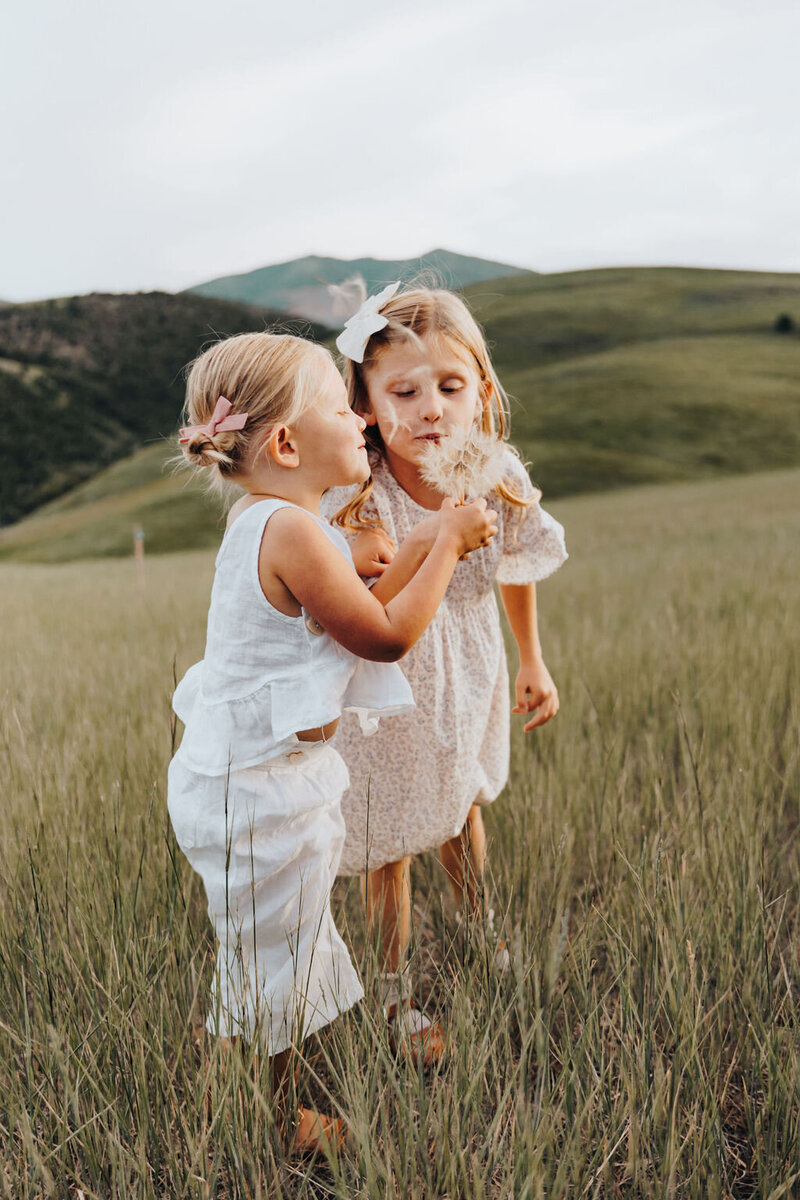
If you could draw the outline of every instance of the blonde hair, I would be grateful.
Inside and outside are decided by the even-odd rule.
[[[332,357],[324,347],[294,335],[259,332],[232,336],[209,347],[190,366],[187,377],[184,421],[187,426],[208,425],[218,399],[222,395],[232,404],[230,415],[247,413],[248,420],[242,429],[219,431],[212,434],[199,429],[181,447],[184,457],[193,467],[210,469],[210,481],[219,488],[232,481],[276,424],[292,424],[309,408],[315,398],[324,363],[334,366]]]
[[[492,365],[484,334],[464,301],[452,292],[436,288],[414,287],[396,294],[379,311],[389,324],[369,337],[362,365],[346,358],[343,371],[351,406],[362,414],[369,404],[366,374],[386,348],[399,345],[418,344],[426,337],[444,338],[466,351],[479,376],[482,406],[478,425],[482,432],[502,440],[507,436],[509,403],[507,395]],[[335,514],[333,520],[340,525],[353,530],[380,523],[362,513],[373,486],[371,477],[354,499]],[[494,490],[500,497],[524,511],[531,502],[502,481]],[[377,425],[371,425],[364,432],[373,461],[375,455],[385,456],[385,447]]]

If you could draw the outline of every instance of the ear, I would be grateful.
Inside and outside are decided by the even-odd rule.
[[[366,422],[367,426],[375,426],[377,423],[377,418],[370,403],[368,399],[355,410],[360,417]]]
[[[299,452],[295,442],[293,432],[289,426],[282,425],[273,429],[264,446],[264,451],[275,464],[282,467],[293,468],[299,466],[300,462]]]

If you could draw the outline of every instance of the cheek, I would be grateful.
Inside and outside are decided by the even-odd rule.
[[[470,389],[469,394],[464,396],[460,401],[456,418],[458,425],[463,428],[469,428],[480,417],[481,407],[480,397],[477,390]]]
[[[385,397],[378,403],[373,405],[373,411],[380,434],[385,444],[390,445],[401,433],[409,431],[410,426],[405,418],[401,414],[398,404]]]

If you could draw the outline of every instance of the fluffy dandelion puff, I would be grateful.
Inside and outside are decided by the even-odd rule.
[[[504,455],[504,443],[492,434],[482,432],[476,425],[468,430],[458,430],[438,442],[430,441],[424,447],[418,462],[421,479],[444,496],[463,501],[470,497],[484,497],[501,482],[505,474]]]

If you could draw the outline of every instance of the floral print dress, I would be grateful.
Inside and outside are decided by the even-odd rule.
[[[498,533],[488,547],[476,551],[458,564],[444,599],[427,632],[399,663],[413,690],[417,709],[383,724],[373,736],[364,739],[354,713],[343,713],[334,743],[350,770],[350,785],[341,802],[347,830],[339,871],[343,876],[357,874],[439,846],[461,832],[472,804],[490,804],[502,790],[508,776],[510,719],[509,680],[494,584],[526,584],[545,579],[567,559],[562,526],[541,508],[524,466],[510,449],[506,449],[508,483],[533,501],[525,511],[490,493],[489,504],[498,510]],[[415,525],[431,514],[401,489],[382,457],[373,464],[373,489],[365,511],[378,519],[398,546]],[[323,515],[331,518],[355,493],[355,488],[335,488],[323,497]]]

